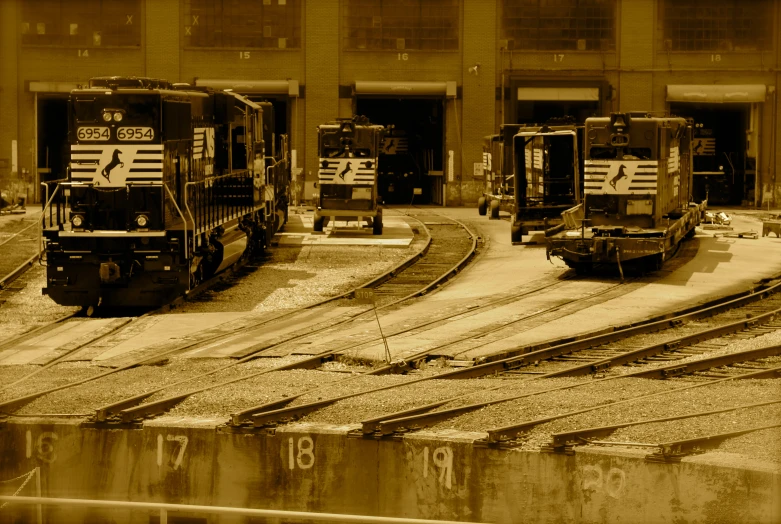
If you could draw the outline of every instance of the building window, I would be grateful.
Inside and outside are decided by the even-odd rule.
[[[88,47],[111,46],[141,46],[141,15],[140,0],[25,0],[21,5],[21,32],[23,45],[38,45]]]
[[[664,0],[662,19],[664,38],[662,49],[673,51],[749,51],[766,50],[770,48],[773,13],[771,1],[765,0]]]
[[[616,0],[502,0],[502,38],[507,41],[506,49],[538,50],[603,51],[615,49],[615,24]]]
[[[301,48],[301,0],[183,0],[184,34],[184,46],[199,47],[238,48],[244,49],[253,48],[275,49],[284,48]]]
[[[399,51],[410,50],[459,50],[460,0],[344,0],[344,49],[356,49]]]

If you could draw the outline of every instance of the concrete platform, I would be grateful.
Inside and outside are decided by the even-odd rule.
[[[279,246],[324,245],[344,245],[367,246],[406,247],[410,245],[414,235],[408,223],[402,216],[387,214],[383,215],[383,230],[382,235],[373,235],[371,227],[357,221],[330,220],[322,232],[313,232],[313,210],[298,209],[290,214],[284,231],[275,235],[274,240]]]

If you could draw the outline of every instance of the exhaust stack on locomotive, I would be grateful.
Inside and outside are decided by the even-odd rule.
[[[273,126],[273,113],[263,106],[232,92],[216,92],[149,78],[104,77],[92,79],[89,87],[72,90],[68,106],[71,159],[68,179],[52,182],[46,188],[43,235],[48,282],[43,292],[62,305],[154,306],[164,304],[184,293],[244,253],[246,246],[251,250],[263,249],[286,216],[289,169],[286,137],[270,137],[279,144],[277,157],[267,156],[263,125]]]
[[[623,262],[635,260],[644,262],[649,269],[658,268],[675,250],[683,238],[694,234],[694,229],[703,219],[707,202],[690,202],[692,175],[691,141],[692,135],[692,121],[676,117],[654,117],[645,113],[613,113],[610,117],[588,118],[585,123],[584,202],[563,213],[564,223],[546,231],[547,255],[561,257],[567,265],[578,270],[589,270],[594,264],[615,264],[620,268]]]

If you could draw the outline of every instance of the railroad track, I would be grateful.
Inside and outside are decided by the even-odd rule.
[[[391,396],[401,388],[418,388],[420,401],[401,410],[388,409],[371,417],[352,418],[351,423],[360,422],[362,429],[353,434],[365,438],[395,438],[422,427],[446,427],[454,421],[500,406],[514,406],[514,412],[529,397],[608,383],[619,383],[622,379],[669,384],[676,380],[696,381],[700,384],[682,386],[679,391],[736,381],[735,377],[716,377],[721,367],[746,362],[743,367],[755,373],[764,368],[763,374],[748,377],[762,380],[777,373],[779,347],[767,346],[751,353],[730,352],[719,361],[706,362],[700,353],[723,346],[718,337],[732,336],[736,342],[775,332],[776,286],[769,285],[738,298],[746,303],[725,300],[674,317],[670,316],[583,340],[565,340],[540,348],[517,348],[515,355],[497,355],[473,366],[460,369],[417,370],[415,364],[422,364],[438,353],[430,348],[402,362],[397,361],[313,388],[310,384],[298,387],[292,377],[289,382],[299,390],[275,390],[282,394],[262,404],[232,412],[226,431],[264,430],[300,418],[317,421],[317,413],[337,409],[349,415],[352,404],[377,395]],[[266,387],[272,372],[326,368],[329,361],[350,351],[349,345],[314,354],[291,356],[292,351],[277,353],[282,359],[257,359],[264,354],[272,354],[287,342],[298,343],[302,340],[277,340],[243,356],[233,363],[100,406],[94,412],[92,425],[99,427],[136,427],[144,418],[161,415],[189,399],[206,397],[213,392],[229,390],[243,381],[251,381],[258,389]],[[528,442],[527,434],[563,418],[574,417],[612,405],[608,402],[555,416],[540,417],[498,427],[475,426],[489,436],[476,444],[514,446]],[[388,335],[418,334],[427,327],[443,325],[447,320],[469,318],[484,310],[513,304],[523,295],[536,295],[570,283],[551,281],[513,293],[407,327]],[[702,330],[684,335],[693,343],[707,344],[691,351],[659,330],[681,329],[684,322],[693,322],[709,317],[715,325],[710,336]],[[461,382],[463,391],[458,395],[442,395],[426,403],[427,396],[448,378],[477,378]],[[408,373],[407,378],[379,387],[366,387],[361,383],[375,376],[399,371]],[[507,395],[508,384],[533,384],[538,385],[532,394]],[[667,338],[641,347],[627,341],[627,337],[649,336]],[[636,362],[646,368],[631,375],[625,373],[605,374]],[[575,380],[570,385],[545,387],[546,381],[539,378],[563,379]],[[329,388],[344,388],[351,382],[355,385],[349,393],[329,395]],[[630,284],[606,284],[601,291],[606,295]],[[664,380],[650,381],[640,373],[662,373]],[[375,336],[352,342],[353,347],[377,342]],[[647,395],[623,397],[620,402],[643,402]],[[497,329],[493,324],[488,330],[469,334],[476,340]],[[602,378],[581,380],[578,375],[599,372]],[[226,372],[238,370],[240,363],[245,365],[241,373],[226,379]],[[470,402],[476,391],[478,396],[494,396],[489,400]],[[668,365],[675,352],[687,360]],[[530,372],[529,366],[543,362],[557,369],[536,367]],[[656,398],[675,393],[677,388],[667,388],[671,391],[656,392]],[[680,368],[695,360],[701,369]],[[487,388],[489,381],[498,379],[505,384]],[[306,336],[318,337],[323,335],[314,327]],[[453,346],[464,340],[448,340],[447,344]],[[181,353],[184,348],[174,348],[171,354]],[[251,364],[265,363],[252,371]],[[159,356],[145,363],[160,362]],[[522,325],[522,319],[513,319],[516,325]],[[195,381],[202,387],[191,387]],[[549,312],[536,311],[542,316]]]
[[[222,326],[202,333],[192,340],[166,347],[156,347],[125,361],[113,362],[116,368],[67,384],[20,395],[0,403],[0,410],[14,410],[42,396],[83,384],[143,365],[158,362],[162,359],[186,351],[194,351],[200,346],[216,344],[233,336],[235,331],[242,331],[245,336],[253,336],[252,330],[268,330],[268,324],[283,321],[292,322],[291,317],[312,315],[309,311],[333,301],[352,295],[351,291],[340,296],[324,300],[294,311],[271,315],[251,324],[243,323],[232,326]],[[444,260],[445,270],[438,272],[429,272],[429,280],[410,294],[407,281],[400,284],[394,293],[386,293],[386,296],[404,295],[377,308],[384,307],[425,292],[462,268],[474,253],[478,240],[464,228],[461,233],[470,241],[459,243],[461,250],[430,250],[405,262],[398,274],[404,276],[404,271],[420,260],[427,262]],[[352,320],[369,312],[369,308],[363,306],[359,311],[327,319],[322,325],[308,326],[301,330],[289,333],[267,346],[259,345],[245,349],[245,354],[237,360],[208,373],[213,374],[261,356],[270,347],[321,331]],[[54,359],[45,363],[39,373],[56,364],[72,358],[73,354],[98,341],[116,333],[126,327],[122,325],[113,328],[64,351]],[[398,275],[391,273],[369,284],[379,284],[394,290],[394,281]],[[4,346],[7,348],[22,340],[21,338]],[[435,246],[440,237],[436,233],[433,237]],[[306,362],[291,367],[307,367]],[[450,265],[450,259],[457,259],[456,265]],[[17,385],[23,380],[18,380],[8,386]],[[38,373],[27,375],[32,379]],[[53,328],[49,326],[39,331]],[[153,392],[144,395],[150,396]]]
[[[39,258],[38,239],[38,223],[35,216],[22,215],[18,220],[8,224],[0,232],[0,251],[3,255],[0,259],[0,306],[10,299],[13,294],[24,289],[31,279],[25,276],[29,269],[34,267]]]

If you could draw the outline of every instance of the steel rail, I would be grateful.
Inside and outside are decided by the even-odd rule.
[[[4,276],[0,281],[0,290],[4,290],[6,287],[29,269],[39,258],[41,253],[39,252],[28,259],[21,264],[13,270]]]
[[[154,359],[155,358],[144,358],[139,361],[131,363],[98,375],[83,380],[53,388],[46,389],[35,393],[0,403],[0,413],[4,409],[12,409],[25,404],[41,396],[74,386],[80,385],[86,382],[98,379],[117,372],[137,366]],[[104,421],[116,410],[122,410],[143,400],[166,388],[158,388],[158,389],[146,392],[107,406],[96,409],[96,419],[99,421]],[[319,305],[330,301],[332,299],[325,299],[318,302],[279,316],[259,322],[252,328],[255,329],[284,316],[288,316],[305,309],[310,309]],[[332,356],[333,352],[328,352],[328,354],[319,355],[314,358],[298,364],[298,366],[290,369],[312,367],[316,367],[324,361]],[[164,356],[174,352],[192,348],[197,345],[211,342],[225,336],[224,333],[216,336],[212,337],[172,349],[163,353]],[[244,359],[243,359],[220,368],[206,375],[215,373],[244,361]],[[360,313],[352,315],[342,322],[348,322],[371,310],[368,309]],[[204,375],[185,380],[166,386],[171,387],[204,376]],[[465,229],[473,240],[473,250],[476,244],[474,235],[466,227]],[[161,401],[164,405],[171,405],[172,398]],[[60,322],[74,315],[70,315],[57,321]],[[127,419],[128,414],[123,414],[123,419]],[[256,356],[257,350],[250,357]],[[280,369],[288,369],[285,365]],[[310,335],[310,332],[300,336]],[[428,245],[431,239],[429,235]],[[333,323],[328,327],[334,327]],[[401,302],[402,299],[393,303]],[[29,378],[29,375],[23,378]],[[31,336],[28,332],[27,336]]]
[[[376,419],[362,422],[364,434],[375,432],[390,434],[411,426],[419,427],[425,426],[491,405],[518,399],[532,394],[525,394],[520,396],[507,397],[490,401],[475,403],[430,413],[421,413],[410,416],[399,413],[386,415],[378,424]],[[683,344],[678,342],[685,339],[696,340],[703,337],[703,332],[632,351],[620,356],[600,361],[574,365],[564,370],[545,373],[530,378],[526,380],[585,374],[594,369],[604,369],[608,367],[605,362],[628,363],[670,350],[670,347],[678,348]],[[623,377],[641,377],[648,378],[655,372],[661,376],[655,378],[666,378],[682,368],[694,371],[747,360],[751,360],[781,353],[775,346],[768,348],[760,348],[747,352],[733,353],[695,361],[690,369],[683,365],[675,364],[654,370],[637,372]],[[462,374],[462,369],[431,377],[438,379],[450,378],[454,375],[458,376]],[[548,349],[527,354],[532,361],[540,359],[535,355],[545,354]],[[734,326],[761,320],[760,316],[750,320],[729,324]],[[772,318],[779,310],[774,311],[762,316]],[[773,376],[773,371],[761,371],[765,376]],[[460,395],[447,400],[449,402],[468,395]],[[718,327],[713,329],[718,333],[723,327]],[[621,377],[609,377],[612,379]]]
[[[245,380],[275,371],[280,371],[292,369],[311,369],[321,365],[325,354],[319,354],[301,361],[263,370],[249,375],[228,380],[209,386],[190,389],[180,394],[172,395],[151,403],[135,405],[154,394],[165,389],[211,375],[257,357],[257,355],[253,354],[209,372],[187,379],[103,406],[97,409],[95,413],[95,420],[102,423],[117,414],[124,423],[163,413],[193,394]],[[284,404],[292,399],[284,398]]]
[[[605,426],[591,427],[552,434],[552,438],[550,446],[555,449],[562,448],[569,444],[575,443],[587,445],[591,443],[591,438],[608,436],[618,429],[632,426],[666,422],[688,418],[692,418],[764,406],[772,404],[781,403],[781,399],[774,400],[750,404],[746,404],[715,410],[695,412],[690,412],[679,415],[652,419],[645,419]]]
[[[96,409],[96,421],[106,421],[114,414],[119,414],[121,418],[125,422],[163,413],[192,394],[226,385],[237,381],[249,379],[268,372],[295,369],[312,369],[342,352],[379,340],[379,337],[345,346],[317,354],[308,359],[295,363],[287,364],[236,379],[232,379],[205,387],[189,390],[183,393],[167,397],[154,402],[140,405],[134,408],[130,407],[144,400],[153,394],[168,388],[201,378],[258,357],[260,352],[295,339],[314,334],[310,332],[270,345],[254,346],[251,352],[238,360],[212,371],[171,384],[143,394],[137,395]],[[457,316],[476,314],[480,310],[504,302],[511,301],[549,286],[547,285],[539,288],[516,295],[495,300],[476,308],[454,313],[391,333],[386,336],[391,337],[421,328]],[[281,404],[286,404],[314,390],[310,390],[301,394],[253,407],[231,415],[231,420],[237,425],[246,421],[248,415],[277,408]],[[365,375],[378,375],[406,369],[406,362],[395,362],[364,374]],[[432,351],[459,341],[450,342],[412,356],[413,360],[421,358]],[[300,414],[304,408],[289,408]],[[343,322],[328,325],[329,329]],[[416,381],[429,380],[434,377],[427,377]],[[323,405],[319,404],[311,410],[319,409]],[[412,382],[393,386],[399,387]],[[356,319],[367,310],[355,316]],[[284,417],[284,412],[278,414]]]
[[[35,328],[31,330],[18,335],[9,340],[0,342],[0,350],[3,350],[39,335],[46,330],[54,329],[58,325],[77,315],[77,312],[73,312],[62,316],[47,324]]]
[[[630,398],[622,400],[558,414],[552,416],[535,419],[503,427],[489,429],[487,438],[482,441],[487,444],[494,444],[511,440],[516,438],[531,428],[547,422],[604,408],[654,397],[696,388],[700,387],[704,387],[732,380],[756,378],[755,374],[766,373],[763,371],[734,377],[729,377],[680,387],[673,389]],[[592,384],[595,382],[584,383],[583,385]],[[628,376],[623,376],[618,378],[624,378]],[[777,370],[781,370],[778,366]]]
[[[459,406],[435,412],[407,415],[403,412],[395,413],[361,422],[364,434],[377,433],[381,435],[386,435],[413,428],[425,427],[454,417],[469,412],[493,405],[513,401],[532,396],[550,392],[569,389],[598,382],[636,376],[632,374],[605,378],[585,383],[562,386],[534,392]],[[759,371],[742,376],[730,377],[723,380],[729,380],[741,378],[762,378],[766,376],[775,376],[781,369],[775,367],[776,371],[770,369]],[[422,406],[420,410],[426,407],[426,411],[469,395],[465,394],[450,398],[438,403]],[[530,377],[524,380],[533,380],[555,376],[558,372]],[[499,386],[483,391],[491,391],[500,389],[504,386]],[[532,421],[535,425],[542,422]],[[524,428],[526,423],[521,423]]]
[[[546,374],[546,377],[580,376],[605,370],[609,368],[633,362],[667,352],[673,352],[680,348],[698,343],[707,340],[742,331],[771,321],[781,315],[781,308],[780,308],[749,319],[739,321],[708,329],[689,335],[651,345],[616,356],[587,363],[557,372]]]
[[[440,378],[473,378],[501,372],[528,364],[537,361],[555,357],[622,339],[627,337],[680,326],[685,322],[714,315],[723,311],[757,301],[781,289],[781,282],[766,289],[723,302],[690,311],[674,317],[622,328],[608,333],[597,334],[584,338],[561,344],[554,345],[524,353],[519,356],[514,356],[493,361],[441,375]],[[524,347],[519,347],[518,351],[523,351]]]
[[[0,385],[0,390],[11,387],[29,379],[63,361],[68,357],[88,345],[96,342],[107,337],[131,323],[135,319],[124,319],[120,325],[114,327],[103,333],[100,333],[86,341],[79,344],[39,367],[30,373],[11,383]]]
[[[44,395],[90,382],[143,364],[147,362],[155,362],[166,356],[193,346],[200,342],[196,342],[175,347],[153,356],[144,358],[132,363],[106,371],[97,375],[73,382],[32,393],[27,395],[0,402],[0,413],[10,414],[6,411],[15,409],[31,401]]]
[[[438,375],[413,380],[407,382],[379,388],[374,388],[345,396],[341,396],[282,409],[269,412],[267,404],[252,407],[230,415],[234,426],[241,423],[250,415],[255,426],[268,425],[276,421],[294,419],[340,400],[387,389],[391,389],[442,377]],[[407,360],[413,361],[422,359],[436,350],[468,340],[474,339],[476,335],[472,334],[458,338],[409,356]],[[553,306],[542,311],[538,311],[524,317],[510,321],[503,326],[504,327],[554,311],[580,299],[574,299],[567,302]],[[409,368],[405,362],[396,362],[360,375],[379,375]],[[311,393],[320,387],[296,396],[295,398]],[[615,289],[618,285],[607,289],[605,292]],[[430,408],[421,407],[415,411],[419,411]],[[591,298],[597,294],[587,297]],[[487,341],[483,345],[491,342]]]
[[[295,335],[279,342],[249,347],[248,354],[236,361],[206,373],[130,397],[98,408],[95,415],[96,420],[100,422],[106,421],[113,415],[119,413],[123,421],[133,420],[138,417],[145,417],[166,411],[188,396],[205,388],[191,390],[182,394],[167,397],[156,402],[139,406],[137,410],[132,410],[131,407],[160,391],[216,373],[258,357],[258,353],[284,343],[316,333],[319,329],[313,329],[308,332]],[[322,353],[300,362],[262,371],[260,374],[276,370],[297,369],[304,369],[316,367],[333,356],[337,352],[345,348],[338,349]],[[255,325],[250,329],[256,329],[263,325],[317,306],[332,301],[333,297],[282,314],[271,319],[267,319]],[[371,311],[367,309],[361,312],[350,315],[335,324],[331,322],[320,330],[351,321]],[[297,397],[288,397],[283,401],[270,403],[274,405],[285,404]],[[207,387],[209,389],[233,382],[232,380]],[[213,341],[213,338],[198,342],[201,344]],[[402,331],[404,332],[421,327],[416,326]],[[258,375],[254,374],[241,379],[251,378]]]
[[[362,430],[364,434],[378,433],[384,435],[391,434],[412,426],[424,426],[493,404],[515,400],[524,396],[504,398],[486,402],[475,403],[429,413],[430,410],[435,409],[446,403],[469,395],[470,394],[453,397],[443,402],[436,402],[401,412],[392,413],[384,416],[362,421]],[[242,423],[249,414],[256,427],[268,425],[278,421],[285,421],[297,418],[343,399],[354,397],[361,392],[343,397],[338,397],[280,409],[272,408],[266,404],[253,407],[231,415],[232,424],[237,425]],[[399,387],[424,380],[443,379],[455,377],[461,378],[465,370],[456,370],[394,386]],[[524,356],[534,361],[542,358],[537,355],[544,354],[556,348],[538,350]],[[631,353],[639,355],[633,360],[646,357],[649,350],[643,348]],[[537,376],[532,378],[549,378],[558,375],[563,372],[554,372]],[[380,374],[386,370],[387,366],[369,374]],[[472,337],[466,337],[457,341],[442,345],[444,346],[462,341]],[[709,306],[709,311],[722,306],[718,304]],[[427,353],[440,347],[434,347],[422,353]],[[370,394],[376,390],[368,390],[362,394]],[[421,358],[420,353],[411,358]],[[583,368],[582,364],[571,369]],[[501,386],[489,390],[501,389]],[[525,317],[517,321],[529,319]],[[608,288],[607,292],[614,288]]]
[[[775,345],[721,355],[703,359],[691,361],[682,364],[674,364],[650,370],[646,370],[624,375],[624,377],[655,379],[665,379],[706,369],[742,362],[760,359],[765,357],[781,355],[781,345]]]
[[[716,446],[725,440],[753,432],[780,427],[781,423],[776,423],[763,426],[758,426],[730,432],[709,435],[701,437],[657,444],[660,450],[645,457],[646,461],[651,462],[678,462],[685,456],[696,452],[699,450]]]

